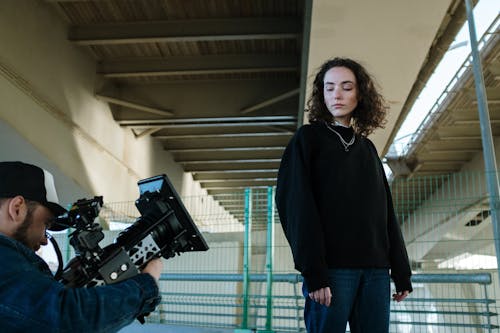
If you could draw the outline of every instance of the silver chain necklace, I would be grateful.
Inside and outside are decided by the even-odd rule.
[[[347,153],[349,151],[349,147],[354,144],[355,140],[355,133],[353,133],[352,139],[348,142],[345,141],[341,135],[341,134],[332,128],[330,126],[328,123],[325,123],[328,129],[335,133],[339,138],[344,148]]]

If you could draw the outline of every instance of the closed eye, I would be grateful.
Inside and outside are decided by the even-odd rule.
[[[347,84],[343,84],[342,87],[344,90],[349,91],[353,89],[354,87],[352,83],[345,83]]]

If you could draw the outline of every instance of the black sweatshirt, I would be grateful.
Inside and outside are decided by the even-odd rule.
[[[381,161],[372,142],[365,137],[357,135],[354,144],[346,151],[338,136],[323,123],[302,126],[293,137],[284,152],[279,170],[276,193],[276,202],[282,226],[292,251],[296,268],[304,277],[311,291],[328,286],[327,269],[332,268],[391,268],[391,276],[396,286],[396,291],[412,290],[410,278],[411,274],[408,257],[399,225],[395,215],[390,191]],[[351,140],[353,130],[336,126],[332,127],[344,136],[347,143]]]

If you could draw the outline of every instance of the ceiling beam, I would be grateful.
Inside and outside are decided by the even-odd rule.
[[[445,160],[419,160],[418,162],[419,164],[428,165],[439,165],[460,164],[464,164],[470,160],[460,159],[461,160],[452,159],[447,159]]]
[[[454,107],[447,107],[445,111],[445,113],[459,113],[457,114],[464,113],[470,113],[476,115],[478,114],[478,108],[476,107],[458,107],[452,106]]]
[[[500,80],[500,63],[496,62],[495,63],[491,63],[486,66],[487,70],[489,70],[493,76],[494,76],[495,80]]]
[[[210,164],[229,163],[236,163],[240,164],[253,163],[270,163],[268,162],[278,163],[282,160],[280,159],[233,159],[235,160],[230,159],[227,159],[223,160],[202,160],[194,161],[196,160],[184,162],[180,161],[180,163],[193,164]]]
[[[480,124],[480,121],[477,119],[463,119],[461,120],[457,120],[453,121],[454,124],[459,125],[475,125]],[[489,123],[490,122],[492,124],[498,124],[500,123],[500,119],[490,119]],[[491,115],[490,116],[491,118]]]
[[[199,181],[203,180],[226,179],[237,179],[260,178],[277,178],[278,169],[264,169],[260,170],[258,169],[256,170],[238,170],[216,171],[209,171],[193,172],[193,179]]]
[[[237,117],[215,118],[195,118],[173,119],[136,119],[132,120],[128,119],[124,120],[115,120],[120,126],[135,129],[140,129],[153,127],[158,128],[194,128],[223,127],[240,127],[263,126],[274,126],[278,125],[287,126],[296,126],[296,118],[293,116],[263,116],[261,117]]]
[[[270,121],[268,122],[258,122],[236,123],[208,123],[198,124],[194,123],[190,124],[155,124],[151,123],[133,124],[120,124],[120,126],[135,129],[141,129],[153,127],[158,127],[164,129],[169,129],[202,128],[207,128],[240,127],[252,127],[271,126],[275,125],[286,126],[296,126],[296,121]]]
[[[294,17],[263,17],[261,18],[240,18],[210,19],[179,20],[144,22],[116,23],[105,23],[71,26],[69,29],[68,40],[80,45],[107,45],[149,43],[182,42],[217,41],[252,40],[297,39],[301,34],[301,19]]]
[[[166,110],[152,107],[141,104],[128,101],[100,93],[96,93],[95,96],[98,99],[109,103],[118,105],[123,106],[137,110],[153,114],[164,116],[171,116],[174,114],[170,110]]]
[[[217,74],[243,73],[264,72],[289,72],[298,71],[299,67],[299,58],[295,55],[206,55],[202,56],[176,56],[161,58],[155,58],[136,60],[122,60],[106,61],[100,62],[97,66],[97,72],[107,78],[118,78],[160,76],[196,75]]]
[[[245,170],[228,170],[223,173],[227,174],[232,174],[251,173],[261,173],[272,172],[277,173],[279,169],[275,168],[263,169],[257,169],[251,170],[253,169]],[[195,173],[195,175],[202,174],[209,175],[215,173],[220,173],[220,171],[213,170],[211,171],[200,171]]]
[[[286,99],[295,95],[299,94],[300,90],[298,88],[287,92],[261,102],[255,105],[244,108],[241,111],[242,114],[248,113],[261,109],[265,107]]]
[[[485,87],[485,91],[487,96],[487,102],[490,103],[495,103],[500,102],[500,89],[497,88],[499,87]],[[467,95],[467,96],[473,100],[474,100],[474,103],[477,103],[476,97],[477,99],[476,90],[473,88],[465,88],[464,91]]]
[[[204,181],[200,181],[200,184],[206,189],[214,188],[229,187],[238,187],[245,186],[249,187],[258,186],[272,186],[276,185],[276,180],[274,177],[269,179],[258,179],[236,180],[227,180],[210,182]]]
[[[207,184],[221,183],[224,184],[224,182],[233,183],[241,182],[260,181],[270,181],[275,182],[277,178],[275,177],[246,177],[248,178],[234,179],[212,179],[200,180],[200,183]]]
[[[234,160],[222,160],[200,161],[193,161],[179,162],[183,167],[186,172],[191,172],[214,171],[241,170],[269,169],[278,168],[280,163],[281,159],[276,158],[274,159],[256,159]]]
[[[266,121],[264,122],[273,121],[277,121],[296,120],[296,117],[292,116],[256,116],[254,117],[250,116],[248,117],[215,117],[193,118],[186,118],[164,119],[132,119],[116,120],[120,125],[135,124],[188,124],[211,123],[216,123],[218,124],[227,122],[228,123],[240,122],[244,123],[250,121]]]
[[[440,133],[439,138],[439,140],[449,141],[468,140],[481,140],[481,136],[479,135],[463,135],[465,134],[459,135],[460,134],[454,135],[441,135]]]
[[[207,193],[210,195],[214,195],[214,196],[228,193],[233,196],[238,195],[243,195],[244,191],[244,190],[249,187],[222,187],[218,188],[213,188],[207,189]],[[268,188],[268,186],[259,186],[257,187],[252,187],[252,189],[260,189],[264,190]],[[254,222],[254,218],[252,215],[252,222]]]
[[[286,147],[282,146],[270,147],[259,146],[257,147],[233,147],[227,148],[229,147],[202,148],[180,149],[166,149],[172,153],[194,153],[215,152],[237,152],[248,151],[252,152],[259,151],[283,151]]]
[[[444,154],[448,153],[452,154],[463,153],[475,153],[481,150],[481,148],[476,149],[470,148],[458,148],[456,149],[428,149],[427,152],[429,154]]]
[[[204,134],[196,135],[198,134],[184,135],[155,135],[154,137],[158,139],[171,140],[181,140],[204,139],[209,139],[226,138],[228,139],[243,138],[265,137],[266,138],[276,136],[292,136],[294,132],[290,131],[284,132],[270,132],[248,133],[243,133],[209,134]]]
[[[158,127],[152,127],[139,132],[132,130],[136,138],[140,138],[145,136],[148,135],[152,134],[162,129]]]

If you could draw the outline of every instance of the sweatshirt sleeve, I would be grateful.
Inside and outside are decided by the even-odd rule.
[[[388,232],[390,243],[389,253],[391,266],[391,276],[395,284],[397,292],[408,290],[408,291],[412,292],[411,275],[412,275],[409,263],[409,260],[402,233],[394,210],[392,196],[385,173],[383,173],[385,188],[386,186],[387,200],[388,224]]]
[[[321,222],[317,211],[310,179],[311,175],[310,163],[311,159],[311,149],[314,145],[309,142],[308,134],[312,134],[307,125],[297,132],[288,145],[283,155],[278,175],[276,194],[276,203],[281,223],[286,237],[290,245],[296,269],[302,273],[310,292],[328,286],[328,274],[325,256],[324,234]]]

